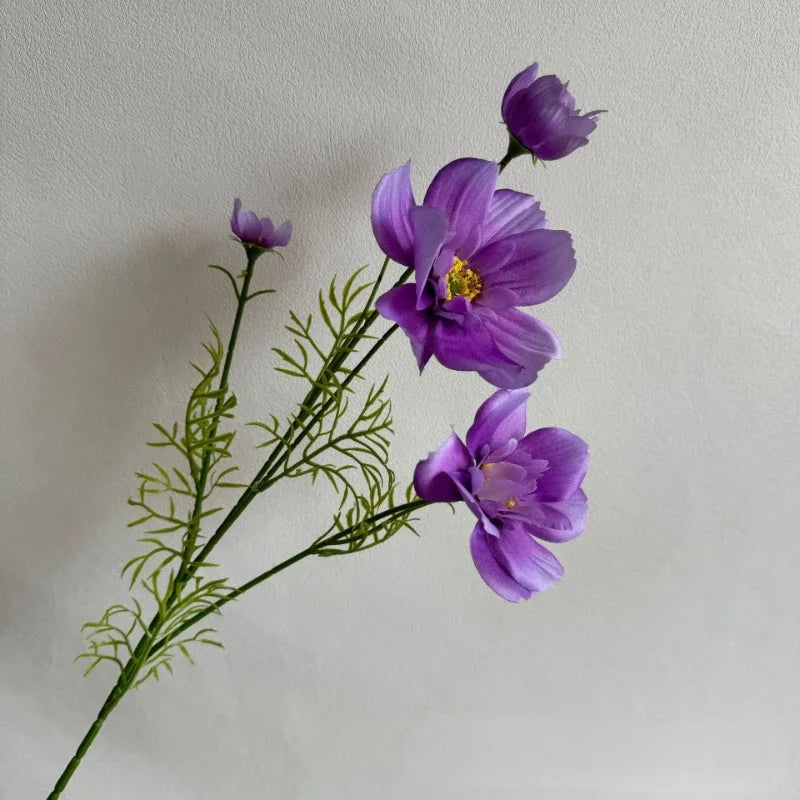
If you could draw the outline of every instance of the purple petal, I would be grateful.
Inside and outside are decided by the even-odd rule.
[[[588,138],[582,137],[558,135],[554,135],[545,141],[540,143],[535,146],[535,153],[537,157],[543,160],[556,160],[566,156],[578,149],[588,144]]]
[[[509,289],[496,286],[487,286],[481,291],[479,299],[480,304],[491,309],[504,309],[516,306],[519,302],[519,297],[517,293]]]
[[[567,121],[562,132],[567,135],[578,137],[587,137],[597,128],[597,122],[589,115],[572,115]]]
[[[565,500],[549,502],[540,502],[536,500],[536,494],[532,495],[530,500],[520,500],[513,510],[513,514],[530,534],[549,542],[566,542],[580,535],[585,529],[588,518],[588,501],[584,492],[579,488],[572,496]]]
[[[474,421],[466,436],[467,447],[476,459],[484,447],[488,445],[488,454],[497,451],[511,440],[521,440],[525,434],[526,416],[526,408],[529,392],[523,389],[511,390],[501,389],[492,394],[477,410]]]
[[[241,240],[252,243],[256,243],[261,235],[261,222],[254,212],[248,210],[246,211],[240,211],[238,215],[238,225],[239,231],[238,235]]]
[[[555,427],[539,429],[530,433],[522,439],[519,446],[534,458],[547,460],[548,464],[547,470],[537,481],[536,497],[541,500],[550,501],[559,501],[570,497],[579,489],[587,471],[589,462],[588,446],[582,439],[569,431]]]
[[[529,112],[537,112],[554,103],[560,103],[566,85],[555,75],[550,74],[539,77],[528,86],[517,91],[509,101],[507,109],[507,116],[512,117],[523,111]]]
[[[514,581],[531,592],[538,592],[551,588],[564,574],[563,568],[555,556],[525,532],[520,525],[506,524],[500,529],[500,536],[485,540],[488,548],[500,566]]]
[[[576,102],[573,95],[568,90],[568,82],[565,82],[559,100],[568,110],[572,115],[575,111]]]
[[[263,218],[260,220],[261,224],[261,230],[260,234],[262,238],[267,239],[271,239],[275,231],[275,227],[270,218]]]
[[[374,235],[383,252],[395,261],[405,266],[413,266],[413,239],[409,213],[414,204],[410,173],[411,167],[410,161],[382,177],[373,192],[371,221]]]
[[[514,239],[513,235],[501,238],[495,238],[491,243],[487,243],[481,246],[472,257],[470,262],[472,266],[478,269],[480,274],[489,273],[499,270],[511,259],[515,250]]]
[[[555,75],[541,76],[528,87],[517,92],[509,101],[504,119],[512,134],[525,146],[529,146],[529,137],[525,135],[525,131],[543,121],[544,116],[558,108],[564,108],[564,114],[569,114],[560,101],[563,85]]]
[[[487,328],[474,314],[464,315],[465,321],[463,323],[439,317],[436,322],[433,335],[433,350],[438,360],[445,366],[451,369],[463,371],[479,371],[486,368],[513,364],[510,360],[503,355],[495,344]]]
[[[530,86],[536,79],[538,71],[538,65],[535,61],[533,64],[515,76],[509,84],[504,94],[501,106],[502,116],[506,121],[507,108],[512,97],[521,90]]]
[[[498,563],[489,546],[489,539],[495,539],[487,535],[479,522],[473,530],[470,541],[470,548],[473,561],[478,572],[487,585],[496,593],[507,601],[516,602],[522,599],[528,599],[533,592],[521,585]]]
[[[463,158],[450,163],[438,172],[426,193],[424,205],[441,209],[448,218],[448,233],[447,246],[452,247],[462,259],[469,259],[480,244],[485,221],[495,188],[499,172],[498,165],[494,162],[471,158]]]
[[[499,536],[499,530],[487,514],[483,504],[479,502],[475,495],[459,477],[454,477],[453,480],[460,494],[461,498],[481,523],[485,531],[490,535],[495,536]],[[469,469],[466,474],[465,480],[470,480],[474,469]],[[487,507],[493,504],[487,503]]]
[[[514,234],[526,232],[545,227],[546,223],[545,213],[541,210],[539,201],[529,195],[507,189],[496,190],[489,207],[483,234],[483,242],[487,244]]]
[[[413,236],[413,260],[417,293],[417,309],[424,308],[423,295],[434,261],[440,250],[447,234],[447,220],[444,213],[440,209],[423,206],[415,206],[410,210],[409,215]]]
[[[545,160],[553,160],[567,155],[576,149],[588,143],[588,136],[596,127],[596,121],[591,114],[581,116],[575,114],[569,117],[554,135],[540,142],[536,147],[536,155]]]
[[[497,349],[509,361],[489,363],[478,373],[487,381],[501,388],[515,389],[530,385],[544,365],[560,355],[560,345],[552,331],[542,322],[513,307],[496,312],[489,309],[479,309],[482,319]]]
[[[569,112],[566,107],[558,103],[553,103],[538,110],[532,119],[518,129],[518,139],[527,147],[533,150],[538,156],[538,146],[552,137],[561,133],[565,124],[569,118]]]
[[[234,201],[234,205],[230,223],[232,232],[236,236],[241,238],[239,232],[239,215],[242,205],[242,201],[237,197]]]
[[[291,238],[293,229],[291,221],[286,221],[274,232],[272,245],[273,247],[282,246],[286,246],[289,242]]]
[[[420,498],[435,502],[454,502],[463,499],[453,477],[465,477],[466,472],[473,462],[471,455],[464,444],[455,433],[452,433],[445,443],[435,451],[431,452],[428,457],[417,464],[413,477],[415,491]]]
[[[576,265],[571,236],[567,231],[556,231],[540,229],[510,237],[504,241],[514,244],[514,252],[500,269],[481,260],[482,250],[474,256],[474,263],[487,285],[481,297],[481,302],[492,308],[538,304],[551,298],[563,289],[574,273]],[[502,307],[502,302],[513,297],[513,301]]]
[[[375,305],[380,315],[389,320],[398,324],[411,340],[413,351],[417,360],[418,366],[421,372],[433,353],[433,331],[435,319],[429,312],[417,310],[417,292],[414,284],[406,284],[393,288],[378,298]]]

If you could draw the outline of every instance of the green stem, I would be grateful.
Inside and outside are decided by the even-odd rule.
[[[212,424],[208,438],[213,440],[217,432],[223,405],[226,399],[229,375],[245,307],[248,301],[249,289],[253,274],[255,264],[261,252],[250,247],[247,251],[247,264],[241,289],[237,295],[237,306],[218,387],[219,393],[215,405]],[[177,596],[188,578],[187,566],[192,561],[196,539],[199,531],[202,508],[205,496],[205,490],[212,457],[212,449],[208,447],[204,449],[200,472],[196,486],[196,494],[192,517],[193,521],[188,531],[180,568],[170,596]]]
[[[170,639],[190,628],[209,614],[218,612],[221,607],[285,569],[310,555],[318,554],[323,548],[346,543],[347,537],[367,524],[373,524],[389,517],[396,516],[430,505],[430,501],[416,500],[383,511],[358,524],[316,542],[236,588],[223,597],[188,619],[170,634]],[[167,644],[166,639],[161,639],[152,646],[151,654],[155,654]]]
[[[262,491],[275,483],[275,474],[290,457],[292,453],[324,415],[335,401],[334,399],[328,399],[292,442],[284,453],[263,478],[259,486]],[[342,382],[340,387],[343,392],[358,375],[360,371],[374,356],[399,327],[395,323],[379,338],[373,346],[361,359]]]
[[[107,697],[96,718],[79,744],[74,756],[70,760],[46,800],[56,800],[61,794],[80,764],[83,757],[96,737],[106,719],[117,704],[127,689],[120,690],[123,675],[120,675],[120,679]]]
[[[140,669],[152,653],[152,646],[169,610],[177,601],[184,586],[191,576],[187,568],[193,563],[192,557],[196,540],[211,460],[211,449],[205,449],[195,487],[196,491],[191,523],[184,546],[179,571],[164,602],[164,611],[159,610],[152,619],[147,629],[142,635],[96,718],[81,741],[75,753],[48,796],[48,800],[55,800],[60,796],[109,715],[134,683]],[[247,264],[241,290],[237,294],[237,307],[219,383],[220,395],[216,401],[210,438],[215,437],[223,405],[234,352],[256,260],[261,252],[252,248],[247,250]]]
[[[155,641],[163,620],[160,611],[152,619],[99,712],[55,786],[47,800],[56,800],[68,783],[110,713],[133,684],[141,667],[150,656],[164,647],[166,640]],[[188,582],[211,551],[262,488],[260,483],[279,458],[282,464],[285,444],[282,440],[195,559],[192,554],[200,526],[193,526],[188,535],[178,574],[165,601],[165,610],[171,608],[179,597],[182,587]],[[389,262],[386,258],[362,314],[362,321],[323,368],[319,377],[320,381],[328,375],[334,375],[378,316],[377,312],[369,311]],[[250,248],[243,284],[237,296],[237,307],[219,385],[221,390],[226,387],[243,314],[255,262],[260,253]],[[235,590],[237,596],[310,554],[323,544],[319,542],[290,559]],[[210,451],[205,451],[197,482],[198,490],[192,517],[196,520],[201,512],[211,455]],[[305,422],[322,389],[315,386],[307,395],[294,421],[295,426]],[[373,347],[349,374],[343,385],[348,385],[388,338],[397,326],[393,326]],[[217,428],[223,396],[216,400],[214,434]],[[289,457],[300,439],[295,439],[289,446],[285,456]],[[406,270],[395,285],[400,285],[409,277],[411,270]],[[308,433],[309,425],[300,433],[303,438]],[[192,624],[202,617],[198,616],[186,622]],[[174,634],[186,629],[187,625],[176,630]],[[220,605],[234,598],[228,596]],[[206,613],[215,609],[212,605]]]
[[[215,532],[208,540],[194,561],[195,564],[203,563],[221,539],[247,507],[256,495],[275,483],[275,474],[334,401],[328,400],[279,457],[277,461],[271,458],[266,463],[267,469],[262,468],[218,527]],[[342,383],[342,389],[346,388],[359,372],[377,352],[399,326],[393,324],[364,356]],[[190,578],[194,571],[190,565],[189,572]]]
[[[530,152],[509,132],[509,145],[506,155],[498,162],[500,174],[513,159],[525,153]],[[534,162],[536,160],[534,156]]]
[[[303,424],[310,414],[308,409],[312,408],[322,390],[315,386],[306,396],[298,413],[288,431],[272,451],[256,475],[198,554],[195,564],[204,562],[220,540],[257,495],[275,482],[271,479],[277,471],[334,401],[329,399],[311,420],[287,447],[284,440],[298,424]],[[389,261],[388,257],[384,262],[362,315],[362,322],[334,356],[328,365],[324,365],[316,383],[320,383],[326,374],[333,374],[344,362],[352,349],[379,316],[375,311],[368,312]],[[353,369],[342,383],[342,389],[346,388],[398,327],[394,325],[380,338]],[[413,270],[407,269],[394,285],[399,286],[406,281]],[[189,576],[196,571],[189,566]]]

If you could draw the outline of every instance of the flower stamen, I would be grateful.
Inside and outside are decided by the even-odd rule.
[[[518,502],[518,498],[512,498],[504,502],[505,507],[512,509],[516,506]]]
[[[458,296],[462,296],[471,301],[478,296],[484,287],[484,283],[477,272],[467,266],[467,261],[454,255],[452,267],[445,276],[446,293],[445,300],[449,301]]]

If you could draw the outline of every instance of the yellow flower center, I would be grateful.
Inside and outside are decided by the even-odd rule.
[[[518,502],[518,498],[512,498],[504,502],[504,504],[507,508],[512,509],[516,506]]]
[[[471,301],[483,290],[484,284],[478,273],[467,266],[467,261],[454,256],[452,267],[445,276],[446,291],[445,300],[449,301],[458,296],[462,296]]]

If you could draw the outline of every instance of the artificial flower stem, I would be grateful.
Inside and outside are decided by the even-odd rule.
[[[78,746],[75,753],[60,776],[47,800],[54,800],[59,797],[80,764],[83,757],[95,739],[106,719],[127,690],[119,690],[120,681],[119,680],[107,698],[94,721]]]
[[[209,438],[212,441],[216,435],[224,403],[228,395],[228,379],[245,307],[249,299],[248,295],[256,261],[263,251],[259,248],[246,246],[247,263],[241,288],[237,296],[238,301],[219,384],[219,395],[216,401]],[[189,529],[181,563],[173,592],[176,596],[188,578],[187,568],[192,559],[196,540],[198,533],[212,453],[212,447],[204,448],[192,518],[195,522]]]
[[[509,134],[509,143],[506,155],[498,162],[499,170],[501,173],[510,162],[515,158],[529,151],[513,136]]]
[[[321,392],[319,385],[331,375],[335,375],[339,368],[343,365],[355,346],[378,317],[378,313],[372,309],[373,302],[390,260],[388,256],[384,261],[361,314],[361,320],[352,333],[322,366],[315,382],[315,386],[309,391],[301,405],[301,409],[284,435],[274,449],[250,485],[259,487],[266,474],[270,472],[285,446],[285,440],[293,430],[304,423]],[[407,268],[396,283],[395,287],[405,282],[413,271]],[[350,371],[357,374],[361,364]],[[324,410],[329,409],[332,400],[324,405]],[[256,493],[261,490],[256,488]]]
[[[242,494],[237,502],[206,543],[194,561],[195,565],[203,563],[221,539],[257,494],[274,484],[278,479],[275,474],[292,454],[292,453],[329,407],[333,400],[329,400],[317,413],[290,444],[286,450],[278,456],[277,460],[270,458],[266,463],[267,469],[262,468],[256,477]],[[394,332],[398,326],[394,325],[386,331],[353,369],[342,383],[341,388],[345,389]],[[189,578],[194,573],[195,569],[189,565]]]
[[[118,679],[89,729],[47,799],[56,800],[67,785],[102,726],[105,720],[134,683],[141,666],[151,654],[154,642],[169,610],[179,598],[182,589],[191,575],[188,568],[194,563],[192,557],[199,526],[211,458],[211,448],[205,450],[197,475],[195,487],[196,491],[192,517],[195,521],[189,528],[181,559],[181,565],[162,609],[156,613],[121,672]],[[225,359],[220,376],[219,389],[221,393],[215,404],[214,421],[210,438],[215,435],[227,390],[228,380],[243,314],[256,261],[263,251],[255,248],[247,248],[247,263],[241,288],[237,294],[237,307],[230,335]]]
[[[173,631],[170,638],[180,634],[192,627],[210,613],[218,612],[221,607],[280,572],[308,556],[318,554],[323,548],[346,543],[349,535],[362,528],[366,524],[376,523],[389,517],[397,516],[413,511],[431,504],[428,500],[416,500],[386,510],[377,514],[358,524],[318,541],[241,585],[223,597],[188,619]],[[166,641],[162,639],[155,643],[151,650],[151,654],[158,652],[166,645]]]
[[[275,474],[288,459],[296,448],[304,439],[335,401],[330,398],[320,409],[291,443],[288,448],[264,477],[258,491],[262,491],[276,482]],[[362,358],[353,369],[341,383],[341,390],[344,391],[371,359],[400,326],[394,324],[380,337],[373,346]]]
[[[56,800],[66,786],[109,714],[133,684],[141,664],[153,653],[157,644],[160,651],[165,641],[153,642],[163,619],[160,610],[151,621],[93,723],[47,799]],[[165,603],[167,609],[174,605],[182,588],[191,578],[222,537],[260,491],[260,483],[273,466],[279,467],[311,428],[312,422],[294,440],[285,454],[281,454],[282,444],[275,448],[265,464],[205,545],[197,557],[191,558],[198,530],[190,531],[178,576]],[[248,260],[242,286],[237,297],[238,302],[219,385],[221,390],[226,386],[256,260],[263,251],[255,248],[247,248]],[[353,347],[379,316],[365,306],[360,324],[339,350],[333,354],[330,363],[324,366],[320,376],[335,374],[351,352]],[[392,326],[352,370],[342,385],[348,385],[388,338],[397,326]],[[200,468],[198,485],[204,488],[196,496],[194,519],[201,510],[211,453],[207,450]],[[304,401],[298,416],[303,422],[308,415],[304,410],[317,400],[321,389],[314,387]],[[371,296],[372,300],[389,262],[386,258]],[[265,575],[246,588],[240,587],[240,593],[270,577]],[[407,270],[398,281],[398,285],[408,278],[411,270]],[[294,563],[310,553],[304,553],[290,561]],[[221,410],[222,397],[218,402],[216,414]],[[277,565],[282,569],[291,564]],[[182,625],[175,633],[185,629]]]
[[[338,353],[332,358],[330,367],[324,364],[320,374],[320,379],[326,371],[333,375],[342,366],[354,347],[379,316],[376,310],[370,310],[390,259],[386,257],[361,315],[361,322],[343,344]],[[276,466],[276,459],[280,456],[280,463],[284,462],[317,421],[330,407],[334,401],[330,398],[322,407],[315,417],[289,446],[289,451],[281,457],[280,450],[284,445],[282,440],[273,451],[267,461],[251,484],[260,487],[255,491],[262,491],[274,482],[263,483],[271,478],[276,467],[281,467],[279,462]],[[397,327],[396,325],[389,329],[353,369],[342,384],[342,390],[346,387],[392,334]],[[321,391],[315,386],[302,405],[301,412],[295,420],[295,425],[303,423],[308,415],[307,408],[311,408]],[[413,269],[406,269],[394,285],[396,287],[402,285],[413,274]]]
[[[195,564],[202,563],[256,495],[276,481],[270,479],[291,454],[294,449],[334,401],[329,399],[314,418],[288,446],[288,451],[284,452],[285,444],[285,436],[291,433],[292,427],[302,424],[309,415],[306,409],[311,408],[322,390],[316,385],[306,396],[296,417],[294,423],[273,450],[259,471],[202,549],[195,560]],[[366,312],[369,306],[365,306],[360,324],[339,350],[331,359],[329,364],[323,366],[317,381],[319,384],[326,374],[334,374],[342,365],[351,352],[353,347],[379,316],[376,311]],[[353,369],[342,384],[342,388],[346,387],[393,333],[397,326],[395,325],[387,331]],[[387,257],[377,279],[372,298],[377,291],[377,285],[381,280],[389,260]],[[400,285],[406,281],[413,270],[408,269],[402,274],[394,286]],[[195,570],[190,564],[189,575],[193,574]]]

